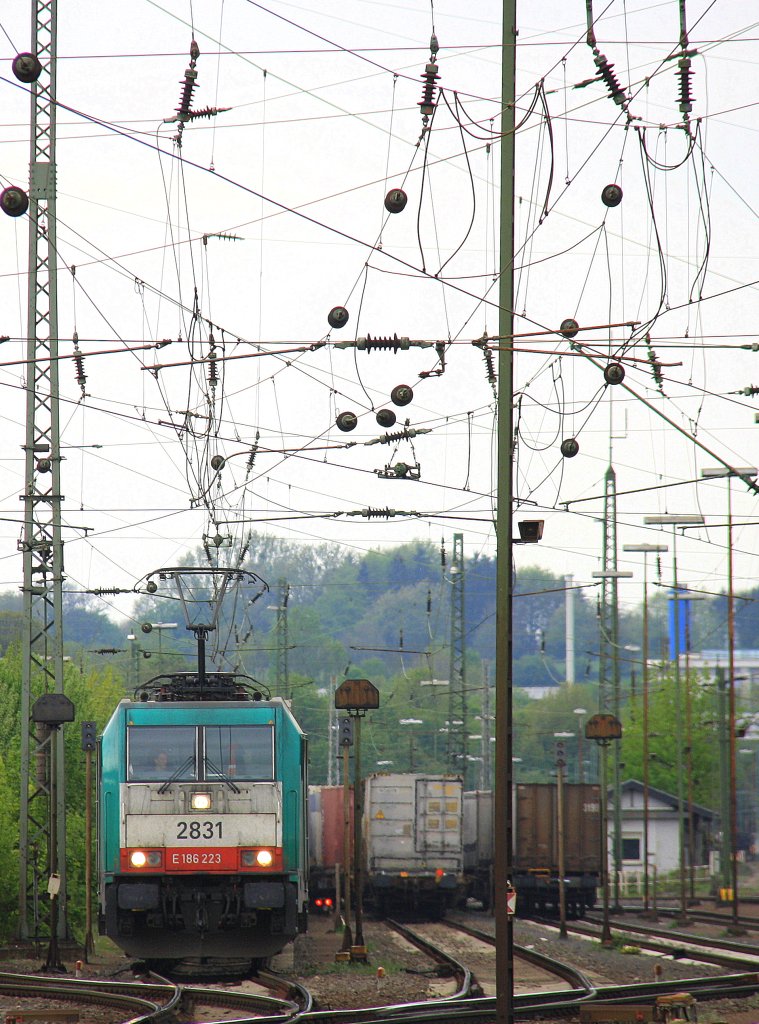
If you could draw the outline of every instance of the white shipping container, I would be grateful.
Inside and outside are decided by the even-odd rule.
[[[462,833],[463,783],[459,777],[444,775],[390,773],[371,775],[366,780],[363,827],[368,872],[429,871],[461,872],[463,868],[463,837]]]

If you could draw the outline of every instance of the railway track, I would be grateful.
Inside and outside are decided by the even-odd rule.
[[[722,967],[759,970],[759,955],[754,944],[749,945],[735,940],[712,936],[700,936],[689,931],[666,929],[653,925],[630,921],[623,916],[612,918],[612,926],[617,934],[628,935],[635,938],[635,943],[651,951],[678,956],[713,964]],[[596,936],[600,935],[601,917],[589,914],[583,924],[570,923],[566,926],[575,933]],[[704,918],[704,923],[715,923],[709,918]]]
[[[312,1010],[312,1001],[309,991],[297,983],[261,971],[255,982],[272,993],[231,990],[222,986],[200,986],[172,981],[157,975],[150,975],[147,980],[128,982],[54,978],[37,975],[0,974],[0,993],[18,1000],[18,1009],[46,1009],[53,1021],[57,1012],[53,1004],[64,1002],[68,1005],[90,1008],[97,1006],[113,1015],[113,1021],[123,1020],[123,1016],[115,1016],[126,1011],[130,1016],[130,1024],[158,1024],[163,1021],[176,1020],[179,1013],[195,1015],[200,1009],[211,1020],[217,1016],[216,1010],[230,1010],[248,1017],[264,1017],[269,1021],[286,1022]]]
[[[569,990],[592,997],[595,988],[587,977],[576,968],[525,946],[514,945],[515,960],[536,970],[529,973],[529,977],[524,977],[526,973],[515,966],[515,992],[526,992],[530,984],[534,993],[536,983],[539,990],[545,994],[549,984],[555,984],[557,978],[568,986]],[[458,920],[446,920],[440,923],[447,928],[473,938],[494,950],[495,944],[494,935]]]
[[[150,1024],[171,1019],[217,1022],[263,1017],[269,1024],[294,1022],[310,1024],[382,1024],[391,1021],[401,1024],[425,1024],[433,1020],[440,1024],[485,1024],[493,1020],[496,999],[487,991],[481,996],[478,984],[487,976],[481,965],[489,960],[494,974],[494,935],[465,921],[448,920],[421,925],[393,924],[393,928],[434,960],[441,976],[452,979],[449,989],[428,1000],[346,1010],[314,1009],[305,990],[277,976],[261,975],[257,980],[267,986],[268,992],[230,991],[222,985],[198,985],[185,978],[179,983],[155,976],[140,982],[93,981],[0,974],[0,991],[8,992],[11,985],[17,999],[66,999],[69,1005],[94,1003],[105,1008],[98,1021],[116,1024],[128,1016],[133,1024]],[[539,990],[524,991],[515,985],[514,1012],[519,1021],[538,1016],[557,1020],[576,1017],[583,1005],[607,1002],[644,1004],[652,1007],[658,997],[688,990],[698,1001],[738,997],[759,992],[759,957],[754,957],[754,970],[739,973],[733,969],[726,976],[629,984],[593,985],[582,972],[518,944],[515,948],[515,978],[518,984],[522,965],[528,964],[536,970],[550,971],[555,981],[543,980]],[[669,949],[682,938],[669,932]],[[571,927],[593,932],[586,922]],[[458,944],[456,936],[468,939],[470,943]]]

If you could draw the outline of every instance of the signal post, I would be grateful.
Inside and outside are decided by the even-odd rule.
[[[345,832],[345,878],[346,926],[341,953],[336,956],[344,960],[346,951],[351,962],[366,962],[368,958],[363,935],[363,910],[362,906],[363,886],[361,823],[363,808],[363,793],[361,777],[360,752],[361,720],[367,711],[379,708],[379,690],[367,679],[346,679],[336,688],[334,700],[335,709],[349,712],[340,722],[340,742],[343,749],[344,818]],[[354,763],[354,798],[353,887],[355,903],[355,936],[350,933],[350,825],[348,768],[349,764],[349,748],[352,744],[355,748]]]

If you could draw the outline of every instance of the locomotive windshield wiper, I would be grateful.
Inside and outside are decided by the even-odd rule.
[[[181,775],[186,771],[186,769],[194,765],[195,761],[195,755],[191,753],[185,760],[173,773],[168,780],[161,785],[158,791],[159,795],[165,793],[173,782],[176,782]]]
[[[234,793],[239,794],[240,790],[233,781],[206,756],[204,756],[204,766],[206,779],[208,782],[208,768],[215,775],[219,777],[223,781],[231,788]]]

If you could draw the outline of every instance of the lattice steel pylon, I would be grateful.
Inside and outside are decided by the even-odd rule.
[[[466,783],[467,765],[467,709],[465,655],[465,570],[463,550],[463,534],[457,532],[453,537],[453,548],[450,571],[451,595],[449,694],[448,744],[447,749],[449,770],[461,775]]]
[[[45,928],[40,901],[47,900],[49,865],[57,863],[60,880],[57,937],[67,936],[66,890],[64,752],[62,731],[36,727],[32,719],[33,700],[45,692],[63,693],[62,587],[63,583],[63,550],[61,518],[56,237],[56,78],[57,0],[32,0],[32,53],[37,56],[43,70],[31,86],[27,352],[27,384],[25,456],[24,527],[19,547],[23,557],[24,639],[22,653],[19,938],[40,937]],[[58,785],[51,788],[51,744],[55,744]],[[55,814],[51,815],[50,794],[55,792]],[[55,859],[51,857],[52,842],[56,844]],[[55,821],[55,835],[51,835],[51,820]]]
[[[603,548],[602,557],[600,618],[599,697],[599,711],[605,713],[613,712],[612,697],[613,689],[609,685],[609,679],[613,676],[615,660],[612,646],[614,627],[614,611],[617,601],[618,580],[611,574],[617,571],[616,493],[616,476],[612,465],[608,466],[604,479]]]
[[[616,501],[616,475],[613,467],[610,463],[605,474],[604,513],[603,523],[604,529],[599,670],[599,711],[606,713],[611,712],[618,720],[620,715],[618,572],[617,522]],[[620,797],[621,777],[620,743],[612,743],[612,780],[614,795],[612,842],[612,857],[614,872],[615,907],[619,906],[620,896],[621,852],[621,801]],[[608,748],[603,748],[600,756],[608,756]]]

